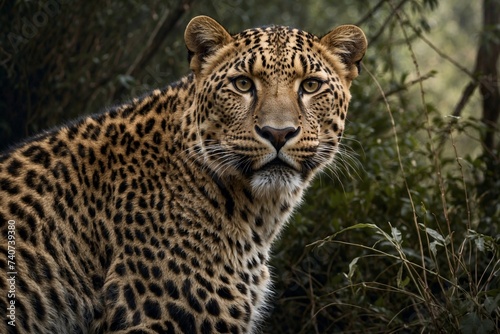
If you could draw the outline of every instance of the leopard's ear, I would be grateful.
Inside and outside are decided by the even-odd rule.
[[[348,71],[347,78],[350,81],[357,77],[361,71],[360,63],[367,49],[367,40],[365,34],[359,27],[352,25],[342,25],[331,31],[321,38],[320,42],[331,52],[339,56]]]
[[[201,69],[202,64],[206,57],[212,54],[217,50],[230,42],[232,38],[225,28],[220,25],[217,21],[207,16],[197,16],[190,21],[187,26],[185,32],[184,37],[187,49],[188,49],[188,57],[191,69],[197,74]]]

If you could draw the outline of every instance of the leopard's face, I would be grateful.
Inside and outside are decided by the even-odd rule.
[[[196,121],[201,150],[206,164],[220,179],[230,176],[247,178],[254,192],[260,194],[293,193],[303,188],[320,169],[332,162],[342,136],[350,96],[349,87],[352,80],[358,73],[358,66],[366,46],[366,42],[351,60],[345,57],[353,43],[334,35],[348,45],[344,47],[331,42],[333,31],[321,39],[303,31],[278,26],[251,29],[234,36],[225,35],[225,31],[218,31],[218,37],[224,38],[216,50],[193,51],[191,63],[197,78],[197,96],[195,100],[204,102],[196,106]],[[190,48],[187,27],[186,40]]]

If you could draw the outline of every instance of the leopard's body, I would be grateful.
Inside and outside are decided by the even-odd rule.
[[[367,42],[358,27],[343,26],[320,38],[299,30],[279,26],[251,29],[232,36],[209,17],[196,17],[187,27],[185,37],[193,73],[162,90],[156,90],[146,96],[33,138],[0,156],[0,252],[0,308],[7,313],[0,327],[0,333],[91,333],[108,332],[131,333],[247,333],[256,331],[269,291],[268,259],[271,246],[314,175],[333,160],[344,128],[351,82],[357,75]],[[9,244],[16,257],[7,258]]]

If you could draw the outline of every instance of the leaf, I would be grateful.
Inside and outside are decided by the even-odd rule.
[[[481,237],[479,237],[474,240],[476,247],[479,251],[484,252],[485,250],[485,243],[483,238]]]
[[[495,324],[491,320],[487,319],[482,319],[475,313],[467,313],[463,318],[460,323],[460,327],[461,333],[466,334],[487,334],[492,332],[495,328]]]
[[[494,299],[487,296],[484,302],[484,306],[488,314],[492,314],[497,307],[498,307],[500,299],[500,294],[498,294]]]
[[[408,276],[404,279],[402,279],[403,275],[403,264],[399,269],[397,275],[397,284],[398,288],[403,288],[409,283],[410,279]]]
[[[391,225],[391,234],[394,240],[399,244],[403,243],[402,242],[402,235],[400,230],[395,227],[392,227]]]
[[[443,246],[446,244],[446,240],[445,239],[440,233],[433,229],[425,226],[426,225],[420,224],[419,225],[424,229],[427,234],[437,241],[439,241],[441,246]]]
[[[436,257],[437,253],[437,245],[441,245],[442,246],[441,244],[436,241],[432,241],[429,246],[430,246],[430,249],[433,255]]]
[[[134,82],[135,81],[133,77],[129,75],[118,75],[118,77],[117,78],[119,83],[126,88],[129,89]]]
[[[500,257],[500,243],[496,239],[491,236],[482,234],[470,229],[469,228],[467,238],[470,240],[474,240],[476,246],[479,251],[483,252],[490,251],[494,253],[498,257]]]
[[[359,257],[355,257],[350,263],[349,266],[349,270],[348,274],[345,274],[346,277],[351,284],[352,284],[352,278],[354,275],[357,268],[357,263],[359,259]]]

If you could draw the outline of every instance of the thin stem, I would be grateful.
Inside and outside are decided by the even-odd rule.
[[[399,147],[399,141],[396,127],[394,118],[392,112],[391,108],[385,96],[382,88],[380,84],[373,74],[364,66],[363,67],[364,69],[374,81],[383,97],[386,108],[390,118],[394,137],[399,166],[402,173],[402,177],[405,185],[410,203],[412,209],[413,219],[415,226],[416,233],[419,241],[422,264],[425,286],[427,289],[427,281],[426,270],[425,257],[423,251],[423,245],[418,224],[418,220],[416,212],[415,205],[413,199],[407,180],[404,166],[402,162],[401,153]]]

